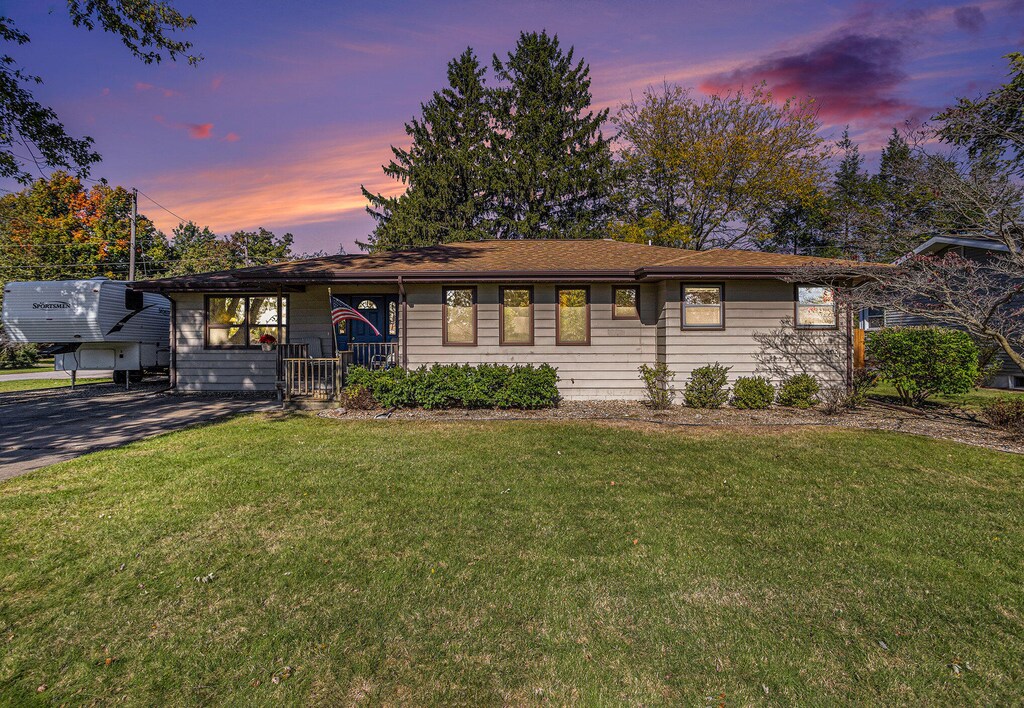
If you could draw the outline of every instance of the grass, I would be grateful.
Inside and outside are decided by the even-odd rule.
[[[756,703],[1015,704],[1024,698],[1024,460],[1016,456],[895,433],[807,429],[768,434],[667,432],[564,423],[396,423],[250,416],[101,452],[0,484],[0,704],[263,704],[394,704],[605,703],[707,705]]]
[[[70,377],[63,379],[36,379],[14,380],[4,380],[0,379],[0,393],[16,392],[69,387],[71,383]],[[77,380],[77,384],[105,383],[110,383],[112,379],[108,378],[81,378]]]
[[[0,376],[8,374],[35,373],[40,372],[53,371],[54,361],[52,357],[47,359],[40,359],[35,366],[23,368],[11,369],[0,369]]]
[[[934,395],[926,399],[926,404],[934,406],[948,408],[952,407],[975,411],[980,410],[985,403],[1001,397],[1024,395],[1024,392],[999,389],[977,388],[966,394],[957,396],[951,396],[940,394]],[[897,403],[901,402],[895,388],[890,384],[882,382],[875,385],[868,395],[881,400]]]

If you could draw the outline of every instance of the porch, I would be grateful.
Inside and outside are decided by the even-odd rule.
[[[313,357],[309,355],[309,345],[304,343],[285,343],[277,346],[277,387],[279,398],[286,407],[313,407],[326,406],[339,400],[341,392],[347,383],[348,371],[351,366],[361,366],[374,370],[392,368],[401,364],[399,342],[349,342],[347,349],[341,350],[333,357]]]

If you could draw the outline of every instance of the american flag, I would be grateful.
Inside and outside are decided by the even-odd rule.
[[[331,296],[331,302],[332,308],[331,313],[332,319],[332,323],[335,327],[341,322],[347,320],[357,320],[363,322],[371,328],[377,336],[381,336],[380,331],[365,317],[355,309],[336,296]]]

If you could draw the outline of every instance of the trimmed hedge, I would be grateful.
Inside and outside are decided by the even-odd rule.
[[[733,393],[732,406],[741,409],[768,409],[772,404],[775,397],[775,388],[767,378],[761,376],[737,377],[733,387]]]
[[[509,366],[493,364],[475,365],[435,365],[410,371],[398,368],[371,370],[361,367],[351,367],[348,372],[347,387],[359,386],[365,387],[381,407],[419,407],[434,409],[457,407],[472,408],[506,408],[535,409],[555,406],[559,399],[556,369],[546,364],[535,367],[528,365]]]

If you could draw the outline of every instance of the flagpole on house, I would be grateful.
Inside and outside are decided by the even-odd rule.
[[[337,327],[333,322],[333,296],[331,286],[328,287],[329,303],[329,318],[331,322],[332,339],[332,349],[335,359],[337,359],[339,354],[337,343]]]

